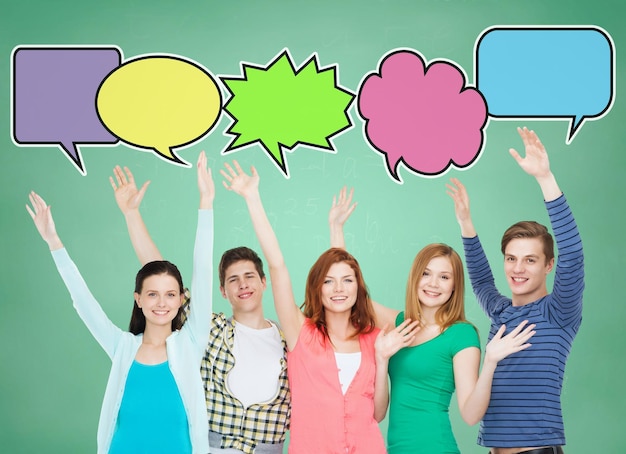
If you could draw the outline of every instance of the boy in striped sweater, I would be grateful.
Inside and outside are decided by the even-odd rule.
[[[565,439],[560,397],[562,388],[565,364],[582,319],[582,300],[584,285],[584,271],[582,245],[576,224],[568,204],[551,171],[547,154],[535,132],[517,128],[525,147],[525,157],[511,148],[510,153],[524,171],[535,178],[541,188],[558,248],[558,257],[552,294],[547,291],[547,276],[555,267],[553,240],[546,227],[533,221],[518,222],[505,231],[501,244],[505,274],[512,296],[504,296],[497,290],[490,267],[471,219],[467,192],[459,180],[453,179],[448,192],[454,201],[456,216],[461,228],[467,267],[473,289],[479,303],[491,321],[489,340],[503,323],[507,325],[507,332],[525,320],[536,325],[531,347],[506,358],[499,363],[494,374],[490,404],[481,424],[477,443],[490,449],[491,454],[561,454]]]

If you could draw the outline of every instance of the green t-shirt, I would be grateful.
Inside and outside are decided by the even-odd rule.
[[[424,453],[432,454],[459,453],[450,423],[448,411],[452,395],[455,389],[453,366],[453,357],[460,351],[469,347],[481,348],[477,331],[473,325],[465,322],[459,322],[449,327],[438,336],[422,344],[412,347],[403,348],[389,359],[389,373],[391,384],[390,408],[388,434],[388,448],[389,454],[405,453],[409,454]],[[402,311],[396,319],[396,326],[405,319]]]

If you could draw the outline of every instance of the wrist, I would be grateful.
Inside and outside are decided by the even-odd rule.
[[[138,216],[139,214],[139,208],[137,207],[133,208],[128,208],[124,210],[122,210],[123,215],[127,218],[132,217]]]
[[[548,174],[540,176],[536,176],[536,179],[540,187],[545,201],[549,201],[557,199],[561,195],[561,191],[556,180],[555,176],[550,172]]]
[[[387,356],[381,353],[375,353],[375,357],[376,365],[380,367],[384,366],[386,368],[388,364],[390,356]]]
[[[253,191],[244,193],[241,194],[245,201],[250,204],[251,203],[257,203],[261,202],[260,192],[259,194],[258,190]]]
[[[55,237],[50,239],[46,241],[49,247],[50,251],[58,250],[63,248],[63,244],[58,236]]]
[[[539,184],[543,184],[555,182],[555,178],[553,173],[549,170],[547,173],[539,175],[535,175],[535,177]]]
[[[495,358],[487,352],[484,359],[483,364],[483,370],[495,370],[496,367],[499,361],[499,360]]]
[[[202,194],[200,194],[200,198],[199,207],[201,209],[212,209],[213,207],[213,197],[208,195]]]

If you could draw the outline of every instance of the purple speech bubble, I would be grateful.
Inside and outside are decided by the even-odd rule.
[[[13,138],[17,145],[49,146],[57,143],[80,173],[86,175],[77,144],[116,144],[119,140],[103,126],[97,114],[95,102],[97,90],[103,80],[111,71],[119,66],[122,58],[121,51],[115,47],[16,47],[13,53]]]
[[[426,64],[424,59],[417,51],[405,49],[391,51],[380,60],[378,72],[367,74],[359,88],[358,112],[364,120],[364,136],[372,147],[385,155],[388,175],[399,183],[398,165],[402,161],[409,170],[424,176],[433,176],[443,173],[452,165],[460,168],[467,167],[475,161],[483,146],[483,129],[487,122],[487,107],[482,94],[474,88],[466,85],[466,77],[460,68],[452,62],[441,60]]]

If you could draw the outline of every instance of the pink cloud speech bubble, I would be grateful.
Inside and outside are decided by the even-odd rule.
[[[467,167],[475,161],[482,149],[484,138],[483,130],[487,122],[487,109],[485,99],[477,89],[466,85],[466,78],[462,70],[452,62],[441,60],[432,62],[426,66],[424,58],[414,50],[393,50],[381,59],[378,73],[373,72],[366,75],[359,86],[358,112],[365,121],[364,132],[366,139],[374,149],[385,155],[388,173],[395,181],[402,182],[398,172],[398,164],[402,161],[410,171],[425,176],[433,176],[443,173],[452,165],[459,168]]]

